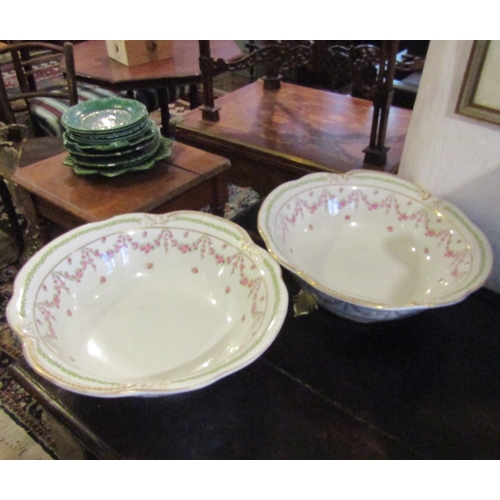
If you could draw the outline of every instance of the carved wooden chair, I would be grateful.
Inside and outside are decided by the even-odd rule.
[[[0,196],[11,225],[20,256],[24,249],[24,236],[15,210],[26,211],[27,206],[20,192],[11,184],[9,179],[15,169],[62,152],[64,149],[61,137],[50,137],[62,134],[57,132],[53,133],[53,122],[58,124],[59,120],[51,111],[50,102],[55,101],[60,102],[62,106],[68,107],[79,102],[74,72],[73,47],[70,43],[61,46],[39,42],[21,42],[0,45],[0,57],[3,56],[0,66]],[[61,58],[65,58],[69,68],[66,79],[61,79],[58,86],[43,89],[37,80],[42,71],[46,74],[52,67],[58,66]]]
[[[73,47],[72,43],[66,43],[62,46],[41,42],[20,42],[7,44],[0,49],[0,55],[9,53],[11,66],[7,68],[5,62],[0,68],[0,105],[2,109],[4,119],[8,124],[17,123],[22,117],[29,117],[35,136],[52,135],[60,135],[50,127],[52,123],[50,105],[57,107],[59,101],[62,106],[68,107],[77,104],[78,98],[73,55]],[[52,68],[56,68],[64,57],[68,70],[65,78],[57,79],[57,84],[47,88],[41,85],[39,79]],[[51,78],[47,81],[54,82],[55,78]]]
[[[10,55],[10,61],[0,64],[0,104],[3,121],[7,123],[15,123],[27,115],[35,137],[52,136],[61,137],[64,130],[61,123],[62,114],[70,107],[81,101],[117,95],[113,92],[91,85],[77,84],[76,79],[72,42],[66,42],[62,46],[44,42],[12,42],[0,47],[0,57],[6,54]],[[64,59],[65,75],[59,70],[60,64]],[[47,77],[48,71],[52,76]]]
[[[330,76],[331,86],[334,90],[338,90],[342,87],[347,88],[352,96],[366,99],[373,100],[377,88],[380,60],[383,51],[387,49],[388,41],[383,41],[380,46],[370,44],[348,45],[335,44],[328,47],[325,64]],[[395,58],[395,71],[397,75],[407,76],[416,71],[423,69],[424,61],[421,57],[403,53]]]
[[[380,59],[380,47],[368,44],[352,45],[340,45],[336,44],[328,47],[328,58],[325,65],[330,76],[332,88],[338,91],[344,88],[349,88],[349,92],[353,97],[357,97],[372,100],[376,89],[377,77],[377,70]]]
[[[69,43],[61,46],[39,42],[25,42],[0,45],[0,56],[3,55],[0,67],[0,195],[14,235],[20,255],[24,249],[24,239],[17,215],[16,209],[22,212],[26,210],[27,205],[9,179],[15,169],[41,160],[64,151],[62,138],[49,135],[62,135],[58,133],[51,134],[53,128],[46,125],[58,121],[51,111],[49,102],[56,101],[66,108],[78,102],[78,97],[72,55],[73,46]],[[37,77],[41,71],[47,72],[52,65],[58,65],[63,56],[70,69],[67,74],[68,78],[60,81],[60,85],[47,89],[40,86]],[[49,111],[44,113],[45,105]],[[13,204],[12,195],[16,198]]]
[[[116,96],[113,92],[91,85],[76,84],[72,42],[66,42],[62,46],[43,42],[12,42],[0,45],[0,95],[0,122],[2,145],[0,171],[0,195],[15,235],[20,253],[22,253],[24,244],[14,205],[22,212],[29,212],[27,200],[22,198],[22,193],[16,193],[13,205],[11,195],[17,188],[9,183],[9,177],[13,174],[14,156],[16,168],[21,168],[58,154],[64,151],[62,136],[64,131],[61,121],[62,113],[79,102],[104,97]],[[66,73],[55,76],[63,59]],[[26,213],[29,225],[33,226],[34,220]],[[50,78],[41,79],[49,73]]]

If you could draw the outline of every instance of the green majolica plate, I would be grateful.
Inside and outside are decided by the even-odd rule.
[[[82,165],[81,165],[69,157],[67,158],[73,161],[63,161],[68,166],[70,166],[77,175],[99,175],[112,178],[129,172],[147,170],[153,167],[156,162],[165,158],[171,155],[170,145],[172,144],[171,140],[162,137],[159,147],[152,158],[147,159],[141,158],[137,163],[126,166],[120,166],[112,168],[94,168]]]
[[[118,130],[111,129],[107,131],[98,132],[98,131],[83,132],[70,129],[66,129],[74,138],[89,142],[106,142],[112,139],[132,136],[141,130],[146,129],[149,125],[149,118],[144,118],[130,126],[125,127]]]
[[[125,155],[105,156],[96,156],[80,155],[76,153],[70,153],[70,157],[81,165],[85,166],[103,168],[113,168],[119,166],[127,166],[134,163],[139,160],[147,159],[155,154],[160,144],[160,138],[153,141],[144,148],[139,151],[132,151]]]
[[[107,163],[122,159],[147,153],[153,145],[157,145],[160,141],[161,137],[160,131],[157,127],[149,131],[145,136],[135,143],[123,145],[119,148],[112,149],[99,147],[97,148],[82,148],[77,144],[65,138],[64,141],[64,146],[71,156],[78,159],[87,160],[94,163]],[[173,142],[170,138],[171,143]]]
[[[157,160],[154,159],[135,166],[122,168],[118,168],[107,170],[93,169],[84,167],[76,166],[72,168],[75,174],[83,176],[90,175],[99,175],[110,178],[116,177],[124,174],[129,172],[138,171],[148,170],[153,167]]]
[[[106,140],[84,139],[68,131],[64,132],[63,137],[64,141],[74,148],[78,148],[80,150],[92,150],[92,152],[109,151],[122,149],[139,144],[144,141],[151,139],[159,128],[152,120],[148,120],[147,125],[137,130],[131,135],[114,137],[110,137]]]
[[[97,168],[111,168],[132,166],[140,162],[148,160],[154,156],[160,145],[160,140],[159,140],[151,146],[144,154],[133,155],[124,159],[120,157],[99,159],[84,157],[80,157],[78,158],[70,154],[63,162],[71,167],[75,164],[82,167]]]
[[[105,144],[113,141],[130,139],[146,131],[150,126],[150,120],[144,119],[130,127],[125,128],[118,131],[113,130],[106,133],[100,133],[94,132],[86,134],[67,129],[67,134],[76,142],[87,144]]]
[[[63,114],[62,119],[62,124],[68,129],[80,132],[98,132],[117,131],[133,125],[148,116],[147,108],[140,102],[135,100],[116,97],[96,99],[80,103],[72,107]]]

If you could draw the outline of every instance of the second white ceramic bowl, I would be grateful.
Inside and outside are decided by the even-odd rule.
[[[399,318],[432,307],[446,306],[461,301],[485,282],[492,268],[491,248],[484,234],[455,206],[424,191],[417,186],[394,175],[372,171],[352,171],[346,174],[314,173],[277,187],[264,201],[259,213],[258,227],[269,251],[280,264],[294,273],[304,288],[314,295],[322,306],[338,315],[362,322],[368,322]]]

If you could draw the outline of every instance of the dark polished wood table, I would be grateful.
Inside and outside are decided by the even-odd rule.
[[[11,365],[11,373],[26,389],[37,396],[45,407],[72,432],[91,454],[98,458],[153,459],[500,459],[500,295],[482,288],[460,304],[426,311],[405,319],[372,324],[360,324],[337,317],[322,309],[303,316],[293,317],[292,302],[281,331],[272,345],[260,358],[244,369],[200,390],[168,397],[103,399],[78,395],[59,388],[39,377],[22,361]],[[257,206],[235,219],[259,242],[255,226]],[[291,298],[298,292],[298,285],[286,271],[284,276]]]
[[[308,173],[322,171],[344,172],[355,169],[374,168],[364,162],[365,155],[363,151],[370,142],[373,113],[373,104],[369,101],[318,89],[282,82],[280,90],[264,90],[263,81],[259,80],[218,98],[216,102],[220,110],[220,121],[213,122],[202,119],[202,109],[195,109],[183,116],[183,121],[175,125],[175,137],[182,142],[219,154],[223,154],[232,162],[231,181],[238,185],[249,185],[263,196],[279,185]],[[386,145],[389,149],[383,170],[394,173],[398,170],[412,111],[392,106],[390,110],[387,128]]]
[[[105,40],[91,40],[74,45],[75,68],[77,80],[86,83],[94,84],[116,92],[131,91],[148,88],[157,89],[162,115],[162,135],[169,135],[168,127],[169,115],[166,87],[178,85],[196,85],[201,82],[198,41],[194,40],[173,40],[173,54],[170,58],[133,66],[126,66],[114,60],[108,56]],[[210,42],[213,56],[230,62],[244,55],[234,40],[215,40]]]
[[[63,159],[67,156],[66,152],[18,169],[12,177],[12,182],[25,189],[31,194],[37,215],[56,223],[64,229],[71,229],[85,223],[100,221],[120,214],[140,212],[162,213],[183,209],[199,210],[209,204],[216,212],[222,212],[228,199],[227,172],[231,163],[225,158],[174,141],[171,147],[172,155],[158,162],[149,170],[129,173],[113,178],[94,176],[79,176],[73,173],[72,169],[63,164]]]

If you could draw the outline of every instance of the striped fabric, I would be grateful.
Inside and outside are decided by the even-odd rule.
[[[59,99],[43,97],[44,98],[36,98],[31,100],[30,107],[32,116],[37,122],[43,131],[50,136],[62,137],[64,129],[61,123],[61,118],[65,111],[69,109],[69,103]],[[99,98],[111,97],[115,97],[120,94],[115,93],[93,85],[79,84],[78,89],[79,102],[83,102]]]
[[[43,97],[31,100],[30,107],[33,119],[36,120],[40,127],[46,134],[51,136],[62,137],[64,129],[61,123],[61,118],[64,113],[69,107],[69,103],[59,99]],[[78,84],[78,89],[79,103],[98,98],[113,97],[118,95],[126,98],[126,94],[118,94],[108,90],[93,85],[83,84]],[[158,98],[155,89],[145,89],[137,92],[136,98],[145,104],[150,113],[159,107]],[[189,86],[176,86],[168,87],[168,98],[169,102],[173,102],[179,98],[186,98],[189,94]]]

